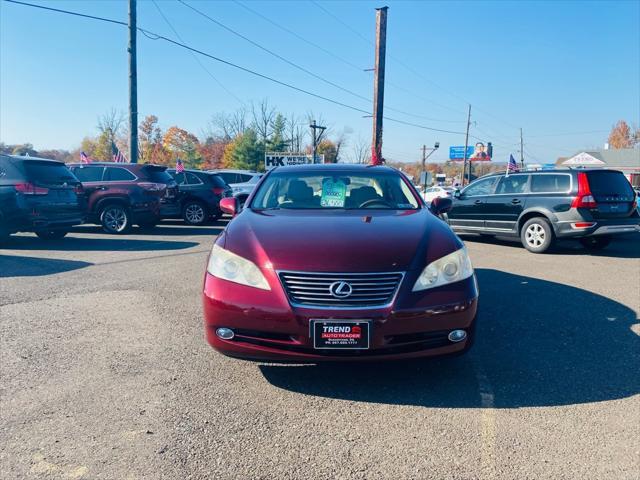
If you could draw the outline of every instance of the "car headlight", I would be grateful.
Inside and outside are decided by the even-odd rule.
[[[431,263],[425,267],[414,286],[412,291],[419,291],[463,280],[469,277],[473,274],[473,268],[465,247],[462,248]]]
[[[207,268],[208,273],[218,278],[226,280],[240,284],[265,290],[270,290],[270,287],[266,279],[258,267],[252,262],[244,258],[218,246],[214,245],[211,252]]]

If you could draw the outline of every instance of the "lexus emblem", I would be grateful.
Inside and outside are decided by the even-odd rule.
[[[332,296],[340,299],[349,297],[352,294],[353,290],[352,286],[348,283],[344,281],[338,281],[333,283],[329,286],[329,290]]]

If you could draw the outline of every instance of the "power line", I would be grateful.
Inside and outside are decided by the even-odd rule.
[[[239,70],[307,95],[316,98],[317,98],[369,116],[371,112],[310,91],[296,86],[226,60],[190,46],[186,44],[158,34],[138,26],[137,30],[151,40],[163,40],[169,43],[187,50],[201,55]],[[100,21],[127,26],[127,23],[107,18],[81,14],[76,12],[48,7],[15,0],[2,0],[7,2],[40,9],[87,18]],[[453,131],[435,128],[405,121],[385,116],[384,119],[390,121],[418,128],[445,133],[458,134],[462,134],[462,132]]]
[[[311,46],[338,60],[353,69],[361,73],[366,73],[363,68],[340,56],[318,44],[307,39],[290,29],[278,23],[266,16],[237,0],[232,0],[237,4],[243,8],[269,23]],[[428,99],[406,89],[387,80],[386,84],[411,95],[428,103],[431,103],[445,109],[449,109],[459,113],[461,112]],[[434,118],[420,115],[404,113],[406,114],[428,120],[444,123],[465,123],[461,120],[447,120]],[[389,110],[393,109],[387,106]]]
[[[344,87],[323,77],[271,50],[266,47],[217,20],[206,13],[189,4],[183,0],[176,0],[180,3],[222,28],[244,40],[293,67],[331,86],[369,103],[371,99],[358,93]],[[439,120],[412,113],[389,106],[386,106],[387,110],[396,112],[408,116],[435,121]],[[315,46],[312,42],[306,42]],[[322,49],[324,51],[330,53],[328,50]],[[243,6],[239,2],[235,2]],[[248,7],[244,7],[251,11]],[[363,71],[356,67],[359,71]]]
[[[407,70],[423,80],[455,98],[467,104],[472,103],[459,95],[433,81],[404,62],[400,59],[390,54],[389,58],[393,60]],[[343,21],[337,16],[325,8],[315,0],[311,0],[311,2],[328,15],[334,19],[367,43],[372,44],[372,42],[352,27]],[[504,120],[485,110],[478,107],[474,103],[474,109],[484,113],[486,115],[490,116],[504,124],[516,129],[520,128]]]
[[[225,92],[234,98],[242,105],[245,103],[237,96],[232,92],[214,75],[211,72],[201,61],[198,56],[194,52],[190,52],[191,55],[198,64]],[[183,39],[165,15],[156,1],[157,0],[151,0],[161,16],[179,40],[184,43]]]

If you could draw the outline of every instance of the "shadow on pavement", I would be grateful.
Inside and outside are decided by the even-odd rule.
[[[0,255],[0,278],[41,276],[55,274],[83,268],[93,265],[89,262],[32,257],[18,256],[10,256]]]
[[[168,223],[163,222],[152,228],[147,228],[133,227],[128,235],[163,236],[194,236],[198,235],[209,236],[215,236],[220,234],[225,227],[226,223],[219,223],[201,226],[192,226],[181,223],[172,222]],[[100,226],[88,225],[81,225],[83,226],[74,227],[71,233],[90,234],[97,234],[108,235],[102,230]],[[113,238],[126,238],[127,234],[120,236],[114,234]]]
[[[626,258],[640,258],[640,234],[625,234],[615,238],[605,249],[598,251],[585,249],[577,240],[561,240],[556,243],[551,250],[543,255],[575,255],[605,257]],[[466,242],[489,244],[493,244],[509,248],[518,248],[527,254],[519,239],[515,238],[484,236],[469,234],[464,234],[459,236]]]
[[[476,343],[468,356],[433,360],[376,364],[337,364],[294,366],[261,364],[259,368],[267,380],[276,387],[304,394],[347,400],[403,405],[458,408],[483,407],[480,394],[492,391],[494,408],[539,407],[597,402],[624,398],[640,393],[640,337],[629,328],[638,321],[635,312],[626,306],[602,296],[570,286],[489,269],[477,269],[481,298]]]
[[[72,233],[63,239],[52,241],[44,241],[34,236],[11,236],[3,245],[3,249],[16,250],[47,251],[141,251],[174,250],[186,249],[199,245],[197,242],[179,241],[127,239],[126,236],[115,236],[108,238],[96,238],[74,237]]]

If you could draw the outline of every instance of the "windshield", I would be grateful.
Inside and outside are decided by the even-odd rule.
[[[279,208],[298,209],[419,209],[418,201],[408,185],[400,175],[391,171],[372,171],[363,172],[319,171],[313,172],[275,172],[269,175],[257,192],[251,205],[252,209],[275,209]]]

